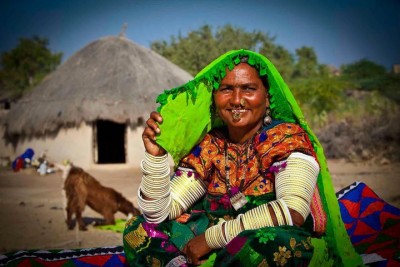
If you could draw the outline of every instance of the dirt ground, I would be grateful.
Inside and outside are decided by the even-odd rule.
[[[123,235],[109,231],[100,230],[89,224],[88,231],[82,232],[75,230],[68,230],[65,223],[64,200],[62,193],[62,182],[61,173],[57,173],[41,176],[33,170],[26,170],[16,173],[6,169],[0,169],[0,253],[4,253],[23,249],[80,248],[121,245]],[[383,165],[369,162],[357,163],[350,163],[340,160],[329,160],[328,164],[336,191],[356,181],[363,181],[369,186],[382,198],[396,207],[400,207],[400,163],[391,163]],[[137,206],[136,195],[141,175],[138,169],[120,168],[94,169],[88,171],[104,185],[112,187],[119,191]],[[87,207],[83,215],[88,224],[102,217]],[[116,218],[125,218],[122,213],[117,213]]]

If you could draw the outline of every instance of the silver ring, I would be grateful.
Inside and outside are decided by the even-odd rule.
[[[192,262],[191,258],[187,258],[187,261],[190,265]]]

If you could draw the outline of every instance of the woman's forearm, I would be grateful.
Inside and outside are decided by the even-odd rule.
[[[189,208],[206,193],[206,185],[199,179],[195,178],[195,173],[192,169],[179,168],[171,180],[170,177],[170,168],[168,162],[167,155],[160,157],[155,157],[145,152],[145,158],[142,162],[141,166],[143,174],[141,183],[138,192],[138,203],[145,219],[150,222],[157,223],[161,222],[167,218],[174,219],[178,217]]]
[[[292,225],[301,226],[310,212],[310,203],[319,171],[319,166],[313,157],[300,153],[294,153],[287,159],[285,168],[275,175],[277,200],[271,201],[250,210],[243,214],[240,214],[236,219],[220,223],[220,224],[213,226],[206,230],[206,240],[209,246],[214,249],[222,247],[228,243],[243,230],[247,230],[284,225]]]
[[[138,191],[138,204],[142,212],[144,217],[148,222],[159,223],[163,221],[168,217],[172,200],[171,198],[170,173],[170,169],[167,155],[158,157],[150,155],[146,151],[144,160],[142,162],[141,167],[143,174],[141,182]]]

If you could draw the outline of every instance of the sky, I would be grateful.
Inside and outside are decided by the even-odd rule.
[[[171,37],[179,34],[186,36],[188,32],[195,30],[206,24],[211,25],[214,30],[227,24],[242,28],[247,31],[259,30],[276,37],[275,43],[280,44],[294,54],[296,49],[305,46],[313,47],[317,54],[319,62],[339,67],[344,64],[350,64],[362,59],[368,59],[385,66],[389,71],[393,64],[400,64],[400,0],[264,0],[229,0],[201,0],[195,1],[185,0],[73,0],[63,1],[47,0],[0,0],[0,52],[8,51],[17,45],[20,37],[30,38],[34,35],[48,38],[52,52],[64,52],[63,61],[88,44],[102,37],[120,34],[123,23],[127,23],[126,37],[138,44],[147,47],[156,40],[169,41]]]

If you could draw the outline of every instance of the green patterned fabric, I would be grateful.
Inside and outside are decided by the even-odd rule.
[[[216,224],[221,218],[228,219],[235,218],[240,212],[244,212],[275,199],[275,192],[259,196],[247,196],[248,202],[239,212],[231,208],[226,209],[226,195],[213,197],[209,195],[197,203],[187,214],[188,218],[186,222],[166,221],[160,224],[151,224],[146,222],[141,215],[128,220],[124,234],[124,247],[126,256],[130,266],[164,266],[183,255],[180,251],[191,238],[204,232],[208,226]],[[306,227],[282,226],[280,227],[269,227],[253,230],[248,230],[241,233],[228,244],[225,248],[217,250],[211,255],[203,266],[286,266],[305,266],[315,258],[324,259],[323,264],[327,263],[325,259],[330,258],[326,250],[315,249],[312,243],[311,230]]]
[[[156,141],[169,152],[176,164],[184,156],[188,154],[193,147],[202,140],[206,133],[215,127],[221,125],[211,108],[212,104],[212,91],[218,89],[221,80],[226,76],[226,69],[232,70],[234,66],[240,63],[240,58],[248,57],[248,63],[259,71],[259,76],[267,76],[269,84],[270,106],[273,118],[287,122],[294,122],[300,125],[307,133],[314,147],[321,168],[317,184],[320,190],[322,201],[328,218],[326,235],[319,241],[313,242],[321,248],[326,241],[330,265],[335,266],[362,266],[361,259],[352,246],[342,221],[338,204],[322,147],[317,138],[308,125],[298,105],[291,92],[274,66],[268,59],[257,53],[246,50],[235,50],[222,55],[202,70],[194,79],[186,84],[163,93],[156,99],[160,106],[158,110],[164,118],[164,122],[160,126],[161,134]]]

